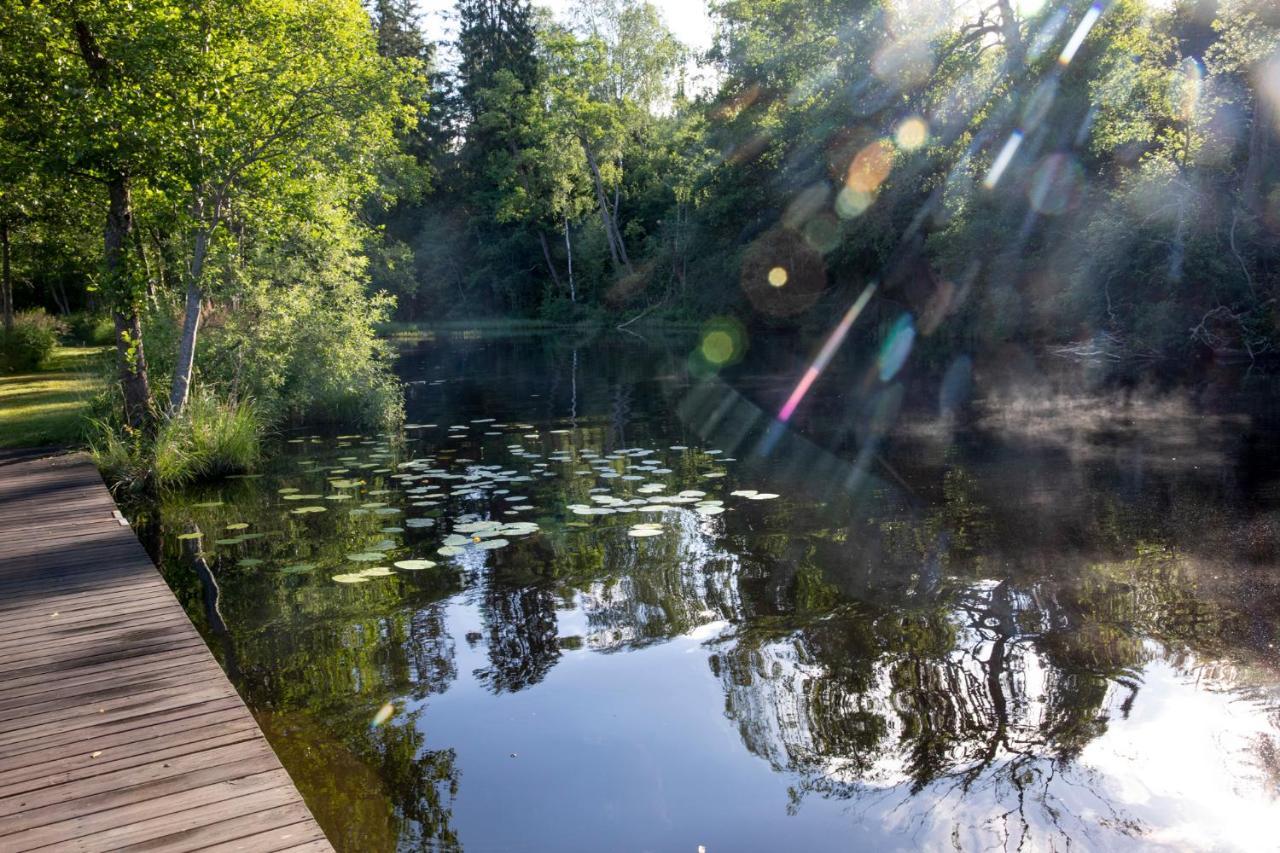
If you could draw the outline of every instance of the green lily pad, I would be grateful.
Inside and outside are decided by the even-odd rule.
[[[393,564],[396,568],[411,571],[425,570],[436,566],[438,564],[433,561],[427,560],[403,560],[398,561]]]

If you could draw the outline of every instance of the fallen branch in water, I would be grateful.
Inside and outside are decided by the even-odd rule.
[[[637,321],[655,309],[665,304],[666,300],[663,300],[650,306],[634,317],[616,326],[617,330],[625,330],[626,327]]]

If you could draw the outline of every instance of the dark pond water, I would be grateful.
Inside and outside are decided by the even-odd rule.
[[[585,344],[560,336],[483,340],[460,335],[422,344],[401,357],[410,421],[402,436],[284,434],[261,475],[173,497],[140,515],[142,534],[339,850],[729,850],[1062,849],[1276,849],[1280,812],[1280,473],[1268,383],[1210,378],[1180,392],[1095,387],[1084,369],[1051,379],[1018,352],[905,379],[879,363],[833,362],[784,424],[776,419],[813,353],[798,341],[754,342],[747,359],[715,373],[723,342],[619,337]]]

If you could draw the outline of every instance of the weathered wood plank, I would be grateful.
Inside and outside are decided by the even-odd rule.
[[[0,467],[0,850],[178,850],[332,851],[251,715],[134,536],[116,517],[114,504],[92,465],[83,457],[5,461]]]

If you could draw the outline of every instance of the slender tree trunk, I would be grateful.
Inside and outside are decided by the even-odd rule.
[[[51,293],[60,313],[65,316],[71,313],[71,309],[64,285],[60,280],[55,280],[51,287]]]
[[[14,324],[14,311],[11,266],[10,220],[6,219],[0,222],[0,253],[2,257],[0,276],[0,299],[3,303],[3,323],[6,333],[12,332]]]
[[[576,289],[572,263],[572,248],[570,238],[569,222],[566,215],[564,219],[564,233],[567,257],[567,261],[568,277],[570,290],[571,302],[576,302]]]
[[[204,264],[208,249],[211,228],[200,228],[195,235],[191,269],[187,283],[183,328],[171,387],[168,415],[174,418],[182,412],[189,397],[196,345],[202,310],[203,294],[201,285]]]
[[[147,300],[153,308],[157,306],[158,302],[157,288],[150,261],[145,250],[141,229],[135,228],[132,231],[132,238],[133,246],[144,273],[146,280]]]
[[[128,178],[117,174],[107,182],[108,198],[108,212],[104,235],[104,266],[113,303],[113,319],[115,324],[119,375],[124,401],[126,423],[135,430],[150,426],[150,405],[151,395],[139,311],[128,279],[127,264],[128,241],[133,224]]]
[[[545,233],[542,229],[538,229],[538,236],[546,264],[554,283],[556,289],[559,290],[561,286],[561,282],[551,256],[548,241]]]
[[[610,210],[607,196],[604,190],[602,178],[594,155],[585,139],[579,138],[581,143],[593,181],[601,214],[602,222],[614,267],[620,267],[630,273],[632,269],[622,239]]]

